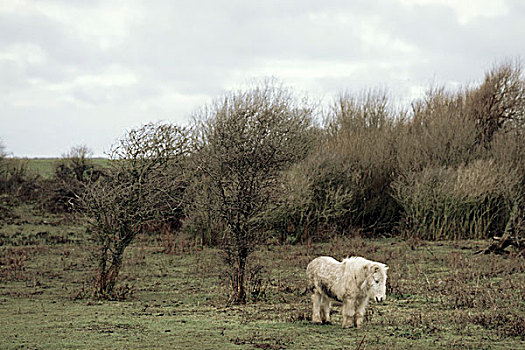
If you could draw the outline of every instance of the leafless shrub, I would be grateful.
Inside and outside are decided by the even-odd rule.
[[[1,139],[0,140],[0,161],[1,161],[5,158],[7,154],[5,150],[5,146]]]
[[[91,159],[92,152],[85,144],[73,147],[58,160],[54,166],[54,174],[52,178],[42,182],[41,204],[46,210],[57,213],[72,213],[80,210],[80,200],[87,185],[92,182],[98,181],[103,174],[103,169],[96,166]]]
[[[24,278],[25,264],[28,256],[27,254],[27,250],[23,248],[9,247],[6,252],[2,253],[3,257],[0,260],[0,265],[3,266],[3,274],[5,279],[10,280],[19,280]]]
[[[507,61],[495,67],[486,73],[483,83],[476,89],[471,90],[467,94],[467,101],[468,112],[471,118],[476,122],[478,131],[477,140],[486,147],[489,148],[494,135],[501,129],[512,129],[519,128],[523,130],[525,123],[525,82],[522,67],[519,61]]]
[[[17,201],[28,201],[37,197],[37,195],[40,189],[40,176],[30,173],[28,169],[28,161],[24,159],[6,158],[0,161],[0,192],[9,196]]]
[[[144,232],[156,225],[179,220],[182,213],[182,194],[185,187],[182,164],[187,154],[188,139],[186,130],[169,124],[147,124],[140,128],[132,130],[112,149],[110,166],[106,171],[107,175],[99,181],[90,183],[86,188],[82,201],[82,206],[90,221],[93,237],[98,246],[96,254],[98,269],[95,285],[95,295],[107,298],[118,298],[129,293],[115,292],[115,286],[122,263],[124,251],[138,233]]]
[[[195,118],[197,135],[197,149],[192,158],[196,168],[197,189],[189,189],[198,195],[193,197],[193,217],[214,220],[203,226],[207,229],[216,229],[218,224],[224,227],[224,232],[218,232],[220,245],[225,253],[225,261],[232,269],[232,295],[230,303],[244,303],[246,299],[245,281],[247,260],[251,252],[262,242],[265,223],[261,216],[278,195],[276,189],[279,182],[279,173],[287,168],[295,161],[304,157],[309,147],[309,138],[308,131],[312,124],[311,110],[298,105],[295,99],[289,91],[270,82],[266,82],[245,91],[231,93],[204,110]]]

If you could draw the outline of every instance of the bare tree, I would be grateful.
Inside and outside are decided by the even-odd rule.
[[[89,184],[82,201],[85,212],[91,219],[92,231],[99,248],[97,252],[98,266],[98,274],[95,285],[95,292],[98,296],[109,298],[114,296],[114,289],[121,266],[124,252],[137,234],[145,230],[151,225],[170,220],[180,215],[184,185],[182,165],[186,157],[188,141],[186,130],[169,124],[147,124],[140,128],[132,130],[114,147],[111,153],[111,166],[106,170],[102,180]]]
[[[509,61],[494,68],[486,73],[484,81],[479,88],[474,90],[467,95],[467,101],[470,108],[470,114],[477,123],[479,131],[478,136],[478,142],[488,147],[493,138],[495,132],[507,126],[517,126],[522,128],[525,124],[525,82],[522,67],[519,62],[514,63]]]
[[[311,110],[299,106],[290,92],[282,87],[267,83],[242,92],[232,93],[219,100],[196,117],[197,142],[198,148],[192,158],[199,173],[196,177],[200,180],[201,193],[205,193],[205,199],[201,204],[200,210],[214,212],[225,227],[221,240],[227,263],[231,268],[231,279],[232,293],[229,303],[246,303],[245,278],[247,261],[250,254],[263,239],[261,222],[257,217],[268,207],[275,190],[279,171],[289,166],[295,161],[304,156],[308,148],[308,131],[312,124]]]

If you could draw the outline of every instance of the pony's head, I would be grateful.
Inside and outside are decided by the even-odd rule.
[[[376,262],[371,262],[371,264],[365,266],[366,284],[367,294],[369,298],[373,299],[378,302],[380,302],[386,299],[386,287],[387,273],[388,267],[384,264]]]

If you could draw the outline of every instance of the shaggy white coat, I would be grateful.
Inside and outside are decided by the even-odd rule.
[[[361,328],[363,322],[364,312],[370,298],[374,299],[378,302],[383,301],[386,297],[387,266],[382,263],[371,261],[361,257],[351,257],[340,262],[331,257],[322,256],[315,259],[309,263],[307,269],[308,285],[313,294],[311,298],[313,303],[312,322],[317,323],[330,322],[330,313],[331,301],[335,300],[343,303],[342,310],[343,320],[342,325],[344,329],[353,326]]]

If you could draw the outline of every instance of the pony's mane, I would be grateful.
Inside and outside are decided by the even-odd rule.
[[[372,265],[377,266],[382,270],[382,273],[386,275],[387,269],[388,269],[386,265],[382,263],[369,260],[362,257],[352,257],[343,259],[342,264],[343,262],[345,269],[345,273],[344,271],[345,276],[349,276],[352,272],[352,271],[356,272],[360,272],[364,266],[368,265]]]

